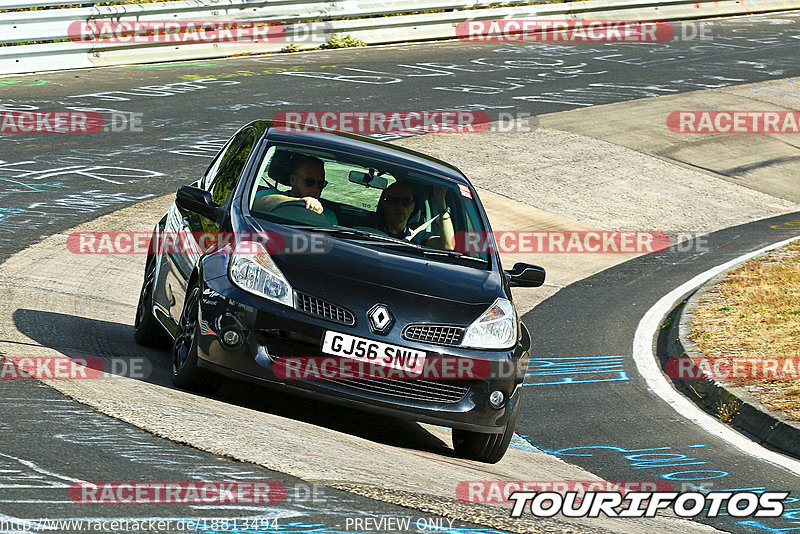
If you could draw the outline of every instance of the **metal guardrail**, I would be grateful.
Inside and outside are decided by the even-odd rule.
[[[455,38],[457,23],[467,20],[521,18],[651,20],[670,20],[800,9],[800,0],[593,0],[555,4],[525,4],[526,0],[483,0],[353,0],[341,1],[295,0],[289,3],[272,0],[184,0],[153,3],[100,6],[76,0],[83,7],[64,7],[63,0],[9,0],[0,2],[0,9],[18,9],[30,7],[57,7],[53,9],[0,12],[0,74],[186,59],[202,59],[249,53],[276,52],[292,42],[302,49],[316,48],[335,34],[348,34],[369,44],[381,44],[433,39]],[[257,42],[249,41],[185,43],[103,43],[88,41],[70,41],[70,24],[92,20],[137,21],[272,21],[281,23],[287,32],[280,42]],[[308,40],[303,37],[314,34],[314,39]],[[33,42],[38,44],[15,44]]]

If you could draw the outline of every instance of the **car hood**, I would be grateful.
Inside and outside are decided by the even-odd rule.
[[[427,321],[445,323],[471,323],[502,293],[501,275],[493,270],[443,262],[436,258],[409,255],[381,247],[366,246],[323,234],[313,233],[317,251],[272,254],[272,258],[295,290],[302,291],[344,306],[370,307],[378,302],[412,310],[418,321]],[[285,243],[306,242],[309,232],[290,229],[280,231]]]

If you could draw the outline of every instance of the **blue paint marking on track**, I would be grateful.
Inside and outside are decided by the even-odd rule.
[[[774,528],[763,524],[759,521],[755,520],[747,520],[745,521],[739,521],[735,524],[740,525],[758,528],[770,534],[779,534],[793,532],[800,532],[800,523],[793,523],[798,525],[797,527],[783,528]]]
[[[528,435],[523,434],[521,435],[515,434],[510,442],[509,447],[511,448],[528,451],[541,452],[541,451],[530,443],[528,439]]]
[[[773,527],[766,525],[759,520],[754,519],[742,520],[735,522],[739,525],[757,528],[770,534],[776,534],[792,532],[800,532],[800,508],[785,509],[781,517],[783,520],[789,520],[786,524],[795,526],[788,526],[780,528]],[[760,493],[767,490],[764,488],[746,488],[742,489],[714,490],[717,491],[753,491]],[[794,497],[788,497],[783,501],[784,505],[799,502],[800,498]]]
[[[626,356],[621,355],[605,355],[601,356],[565,357],[531,357],[526,374],[527,377],[538,377],[535,381],[523,383],[523,386],[540,386],[566,384],[627,381],[631,379],[624,368]]]
[[[688,466],[707,465],[707,461],[676,452],[674,447],[667,446],[639,449],[626,449],[618,446],[600,445],[588,445],[564,448],[557,450],[542,450],[548,453],[560,456],[572,456],[591,457],[597,452],[604,452],[621,453],[621,458],[632,469],[662,469],[671,471],[657,475],[665,480],[690,482],[705,480],[711,480],[727,477],[730,473],[726,471],[716,470],[699,470],[695,467],[685,470],[674,470]]]
[[[609,445],[588,445],[569,447],[555,450],[539,449],[543,452],[559,456],[590,457],[603,452],[620,454],[620,458],[628,463],[631,469],[669,468],[670,472],[658,474],[659,478],[682,484],[681,491],[685,491],[688,483],[691,491],[707,492],[752,492],[758,494],[768,491],[765,486],[732,488],[716,487],[715,482],[730,475],[728,471],[714,470],[688,470],[672,471],[673,469],[696,464],[708,464],[708,462],[698,458],[691,457],[675,452],[679,447],[666,446],[637,449],[627,449],[622,447]],[[758,529],[768,534],[800,533],[800,508],[785,508],[781,518],[784,523],[773,527],[757,519],[744,519],[736,521],[734,524]],[[788,497],[783,501],[784,505],[800,503],[800,497]],[[704,444],[691,444],[682,447],[695,449],[708,447]],[[717,517],[728,517],[727,512],[721,511]],[[705,487],[705,481],[709,481],[709,487]],[[708,512],[707,507],[702,512]],[[769,521],[779,520],[775,518]]]
[[[504,531],[488,528],[453,527],[445,526],[440,526],[427,523],[423,520],[419,520],[415,522],[416,529],[423,531],[434,533],[457,534],[505,534]]]
[[[60,182],[44,183],[37,183],[36,186],[9,178],[0,178],[0,180],[22,186],[23,189],[18,189],[3,191],[3,193],[8,192],[12,193],[17,192],[32,193],[50,191],[50,189],[42,189],[39,187],[62,188],[68,188],[70,187]]]
[[[2,221],[6,216],[6,214],[18,214],[25,213],[27,210],[20,208],[0,208],[0,221]]]

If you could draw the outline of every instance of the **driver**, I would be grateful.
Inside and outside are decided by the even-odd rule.
[[[295,158],[289,180],[291,186],[291,190],[283,194],[274,189],[259,192],[254,200],[253,209],[267,212],[286,202],[300,200],[304,201],[306,209],[325,215],[333,225],[338,224],[338,220],[332,210],[325,210],[320,199],[322,191],[328,183],[325,179],[324,163],[321,159],[311,156],[298,154]]]
[[[395,182],[383,191],[378,205],[379,211],[383,211],[383,220],[378,220],[377,229],[392,237],[407,240],[412,235],[412,230],[408,225],[408,221],[415,208],[414,192],[411,186],[402,182]],[[446,188],[438,185],[433,187],[433,192],[439,208],[439,217],[441,221],[442,237],[425,230],[421,230],[410,239],[413,242],[434,248],[445,250],[454,250],[454,231],[450,213],[446,205]]]

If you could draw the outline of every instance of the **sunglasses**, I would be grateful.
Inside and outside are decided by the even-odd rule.
[[[314,178],[304,177],[305,184],[307,187],[311,187],[316,186],[322,189],[327,186],[329,182],[324,179],[318,180]]]
[[[385,202],[391,205],[401,205],[405,207],[411,206],[415,201],[411,198],[392,196],[385,196],[384,199]]]

